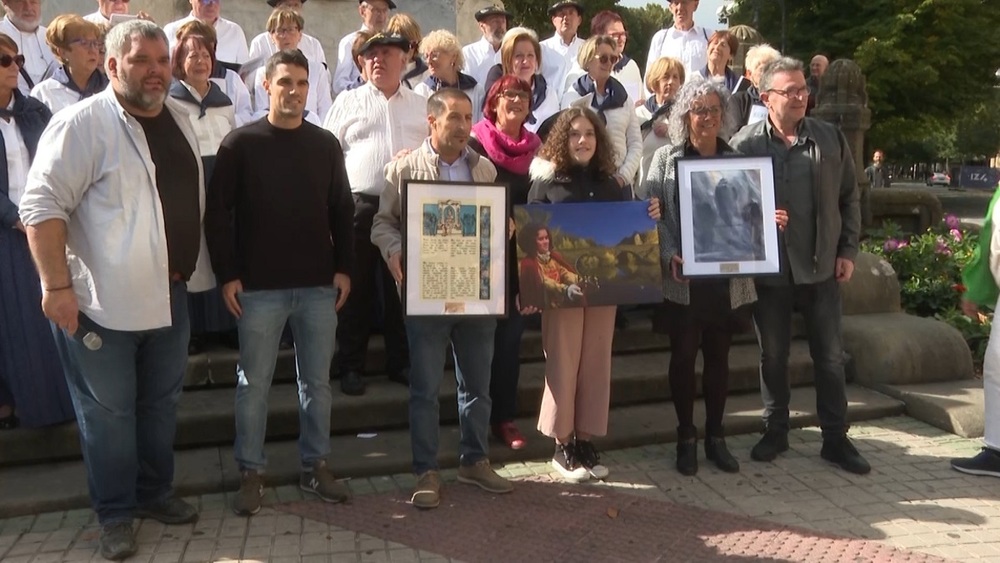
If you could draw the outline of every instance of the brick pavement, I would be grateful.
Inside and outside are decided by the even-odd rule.
[[[819,460],[820,437],[817,429],[795,430],[790,436],[792,449],[773,464],[750,462],[748,453],[757,435],[729,437],[730,447],[743,464],[742,473],[729,476],[703,464],[697,477],[682,477],[673,470],[673,443],[607,452],[602,456],[613,472],[606,483],[575,487],[582,492],[609,490],[651,500],[662,500],[771,522],[758,525],[755,537],[762,538],[785,525],[811,530],[813,537],[833,541],[835,536],[865,540],[953,560],[1000,562],[1000,479],[964,476],[947,468],[947,458],[974,454],[979,442],[950,435],[913,419],[898,417],[857,424],[851,432],[859,449],[869,458],[874,468],[871,475],[860,477],[847,474]],[[133,561],[151,562],[210,561],[326,562],[345,561],[446,561],[441,555],[268,507],[249,520],[235,516],[228,508],[229,495],[217,494],[193,498],[203,512],[197,525],[167,527],[154,522],[138,523],[140,553]],[[89,510],[75,510],[0,521],[0,561],[11,563],[102,560],[96,554],[97,529]],[[406,492],[414,481],[411,475],[398,475],[353,480],[349,483],[356,495]],[[547,461],[509,464],[501,471],[512,478],[544,477],[550,473]],[[302,500],[301,492],[293,486],[267,490],[267,502],[272,505]],[[766,547],[760,555],[778,555],[778,549]],[[814,561],[792,554],[783,560]],[[446,479],[454,479],[454,470],[444,472]],[[858,560],[877,560],[869,554]]]

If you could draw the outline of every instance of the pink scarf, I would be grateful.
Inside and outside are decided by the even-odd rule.
[[[532,160],[541,144],[541,140],[536,134],[529,131],[522,125],[520,139],[516,141],[498,129],[489,119],[484,119],[473,126],[472,131],[474,135],[486,151],[486,156],[496,165],[513,173],[521,175],[527,174]]]

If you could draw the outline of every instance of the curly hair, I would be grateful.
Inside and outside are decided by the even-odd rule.
[[[567,171],[573,166],[574,162],[571,157],[569,147],[571,125],[574,120],[582,117],[588,120],[594,128],[596,136],[596,146],[594,155],[590,161],[589,166],[599,172],[612,177],[617,171],[615,164],[614,151],[607,133],[605,125],[595,112],[587,108],[571,107],[559,113],[556,121],[539,151],[538,156],[552,163],[555,167],[557,173]]]
[[[703,97],[714,94],[718,97],[722,112],[720,117],[721,125],[719,137],[728,140],[736,130],[735,117],[729,110],[730,100],[730,94],[723,83],[713,80],[705,80],[699,76],[684,84],[675,96],[675,102],[671,110],[668,123],[669,136],[673,144],[683,144],[688,140],[690,133],[690,112],[695,102]]]
[[[527,256],[536,256],[538,251],[537,246],[537,239],[538,233],[544,230],[550,235],[550,251],[551,249],[551,232],[547,225],[534,221],[521,228],[517,233],[516,240],[518,245]]]

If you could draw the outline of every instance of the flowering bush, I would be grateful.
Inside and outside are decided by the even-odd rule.
[[[981,364],[991,324],[992,315],[981,315],[977,321],[963,315],[960,309],[961,298],[966,289],[962,284],[961,271],[972,257],[978,241],[978,233],[962,230],[959,219],[949,213],[940,224],[919,235],[905,235],[897,224],[886,223],[882,229],[871,231],[869,238],[862,242],[861,249],[880,256],[889,262],[897,273],[901,288],[901,303],[904,310],[912,314],[937,318],[953,326],[961,332],[969,345],[976,363]]]

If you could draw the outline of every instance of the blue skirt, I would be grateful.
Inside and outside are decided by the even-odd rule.
[[[13,229],[0,229],[0,380],[13,401],[21,426],[35,428],[73,420],[75,416],[62,365],[52,332],[52,326],[41,311],[41,287],[29,250],[25,234]]]

